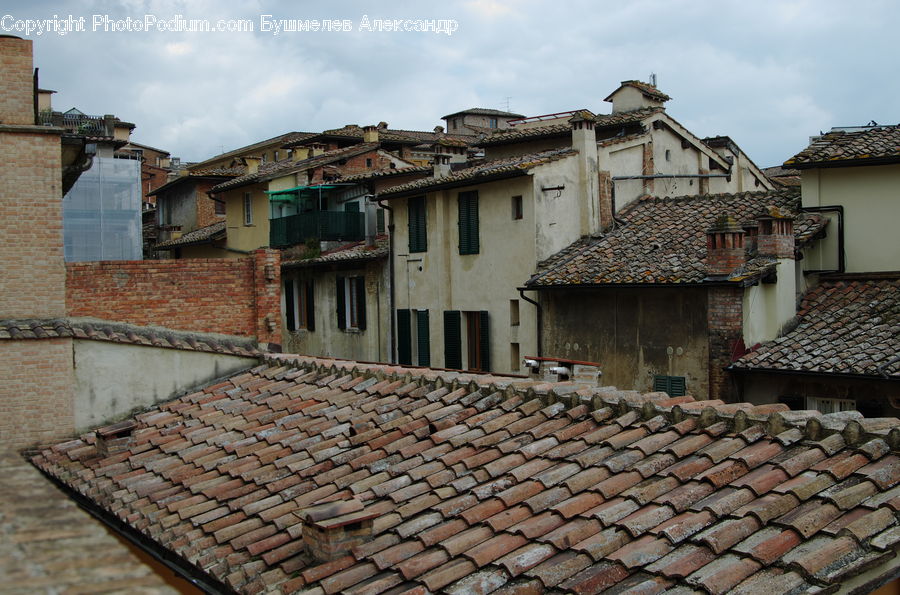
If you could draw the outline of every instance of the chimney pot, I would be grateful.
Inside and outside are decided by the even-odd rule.
[[[297,513],[303,523],[302,534],[306,553],[319,562],[327,562],[344,556],[350,553],[352,549],[370,540],[372,536],[373,521],[378,515],[366,510],[361,501],[355,499],[326,503],[305,509]]]
[[[740,227],[732,216],[727,214],[721,214],[713,226],[707,230],[707,274],[712,277],[728,277],[734,271],[746,263],[746,251],[744,245],[744,239],[745,231]]]

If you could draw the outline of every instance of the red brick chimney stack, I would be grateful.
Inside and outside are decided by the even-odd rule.
[[[757,241],[757,251],[760,256],[768,256],[778,258],[795,258],[795,241],[793,229],[793,217],[789,214],[782,212],[778,207],[770,206],[765,214],[757,217],[759,224],[759,231]]]
[[[707,230],[707,274],[712,277],[720,277],[727,276],[746,262],[746,253],[744,245],[744,237],[745,233],[732,216],[727,214],[722,214],[717,219],[713,227]]]

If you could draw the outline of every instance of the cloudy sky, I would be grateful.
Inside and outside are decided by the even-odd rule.
[[[505,109],[532,115],[582,108],[608,114],[611,105],[602,100],[624,80],[658,75],[658,86],[673,98],[667,112],[699,136],[729,135],[761,166],[776,165],[806,146],[809,136],[834,126],[900,122],[896,97],[900,95],[899,56],[895,36],[900,4],[892,0],[739,2],[726,0],[486,0],[431,2],[348,1],[344,2],[244,1],[239,4],[214,0],[32,1],[27,3],[0,1],[2,22],[84,16],[86,32],[31,34],[42,87],[56,90],[53,107],[64,110],[74,106],[89,114],[112,113],[137,125],[133,139],[168,151],[190,162],[289,131],[316,131],[352,123],[363,125],[384,121],[397,128],[432,130],[443,115],[474,106]],[[253,24],[254,32],[93,31],[95,17],[171,20],[178,14],[187,19],[247,19]],[[340,19],[352,22],[351,32],[261,32],[263,19]],[[445,20],[459,23],[455,33],[360,30],[366,19]]]

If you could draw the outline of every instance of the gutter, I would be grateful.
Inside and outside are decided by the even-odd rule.
[[[180,577],[206,593],[228,595],[237,595],[237,592],[222,582],[202,571],[195,565],[186,560],[172,551],[165,548],[111,513],[100,507],[94,502],[54,476],[32,463],[32,465],[79,506],[118,535],[128,540],[136,547],[142,550],[167,567]]]
[[[536,289],[524,287],[519,287],[517,289],[521,298],[525,301],[534,305],[537,309],[536,318],[536,330],[537,356],[539,359],[542,355],[542,326],[543,318],[542,307],[540,303],[528,297],[523,293],[526,291],[533,291]]]
[[[724,370],[734,373],[746,374],[751,373],[768,373],[780,375],[793,375],[814,376],[818,377],[854,379],[876,381],[898,381],[900,378],[896,377],[891,377],[885,378],[882,376],[873,374],[871,375],[855,373],[822,372],[803,370],[765,368],[752,367],[748,368],[735,367],[734,363],[724,368]]]

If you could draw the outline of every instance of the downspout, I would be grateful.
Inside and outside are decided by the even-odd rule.
[[[622,225],[626,224],[624,220],[619,219],[616,215],[616,202],[615,198],[616,182],[617,178],[614,177],[610,179],[612,183],[611,186],[610,198],[611,204],[611,214],[613,221],[613,228],[617,222]]]
[[[831,206],[817,206],[801,207],[801,212],[836,212],[838,215],[838,270],[809,270],[804,272],[811,273],[845,273],[844,227],[843,223],[844,213],[842,205],[835,205]]]
[[[524,294],[525,291],[533,289],[521,287],[517,288],[520,296],[523,300],[534,305],[537,309],[536,316],[536,323],[537,357],[542,357],[542,306],[536,301],[531,299]]]
[[[395,229],[393,208],[388,206],[384,202],[385,199],[378,199],[377,195],[373,195],[377,204],[388,212],[390,219],[388,224],[389,256],[389,302],[390,324],[390,351],[388,359],[389,363],[396,363],[395,295],[395,275],[394,252],[394,231]]]

